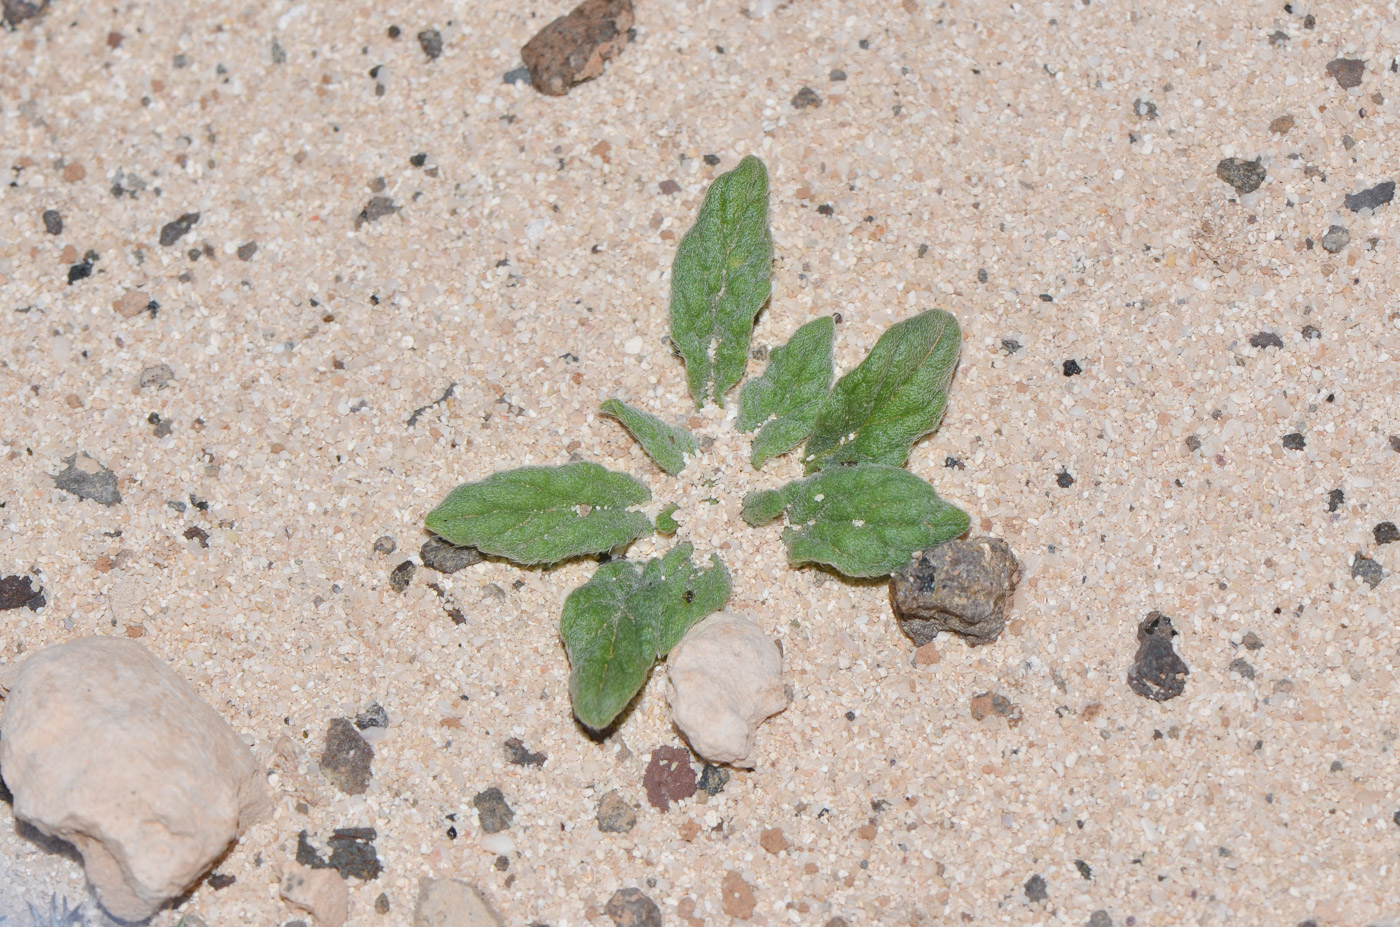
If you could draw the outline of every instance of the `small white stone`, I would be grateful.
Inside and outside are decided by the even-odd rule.
[[[643,339],[639,336],[634,336],[625,342],[624,347],[624,352],[629,355],[636,355],[641,352],[643,344]]]
[[[673,720],[697,754],[712,762],[752,768],[755,764],[752,757],[756,730],[766,718],[784,709],[791,700],[782,678],[782,657],[775,643],[749,618],[741,614],[721,610],[693,626],[668,657],[668,699]]]

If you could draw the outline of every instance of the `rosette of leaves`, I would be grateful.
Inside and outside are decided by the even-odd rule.
[[[961,333],[952,315],[934,308],[894,324],[881,336],[863,360],[833,383],[835,325],[829,316],[810,321],[772,352],[766,370],[741,389],[738,427],[754,434],[750,460],[754,469],[801,446],[805,478],[745,496],[741,515],[753,527],[785,518],[783,538],[791,564],[823,564],[852,577],[877,577],[900,569],[916,553],[966,532],[969,515],[941,499],[931,485],[903,468],[915,442],[938,427],[959,356]],[[731,592],[730,574],[717,555],[697,567],[688,542],[642,564],[613,555],[565,599],[560,632],[571,666],[570,689],[575,714],[589,729],[607,729],[644,686],[653,666],[703,617],[723,607]],[[773,245],[769,222],[769,181],[764,163],[751,155],[714,181],[673,262],[670,315],[671,338],[685,365],[688,384],[697,407],[722,400],[743,379],[756,317],[770,298]],[[501,472],[455,487],[427,517],[426,528],[448,541],[521,564],[542,565],[602,554],[621,555],[633,541],[654,531],[668,536],[682,527],[674,503],[663,507],[654,524],[638,509],[652,499],[649,487],[635,478],[585,460],[557,466],[529,466]],[[687,430],[615,398],[599,409],[619,422],[661,471],[676,477],[699,449]]]

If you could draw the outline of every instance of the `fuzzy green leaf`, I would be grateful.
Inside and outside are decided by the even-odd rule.
[[[741,516],[745,522],[751,526],[756,527],[769,523],[781,515],[788,502],[782,490],[760,490],[746,494],[742,500]]]
[[[927,549],[964,533],[971,523],[968,514],[941,499],[930,484],[901,468],[877,464],[832,467],[775,491],[785,500],[788,524],[782,535],[792,564],[822,563],[852,577],[874,577],[888,574],[906,566],[915,551]]]
[[[696,454],[697,447],[693,437],[684,429],[669,425],[658,417],[637,409],[616,399],[610,399],[601,404],[600,411],[617,419],[638,442],[644,451],[663,471],[672,476],[677,475],[685,466],[684,454]]]
[[[679,508],[679,504],[669,503],[657,514],[655,521],[655,530],[666,535],[674,534],[679,528],[679,524],[673,515]]]
[[[740,380],[745,370],[754,319],[770,296],[773,243],[768,220],[769,186],[766,168],[761,160],[751,155],[713,181],[693,225],[681,241],[673,263],[670,314],[672,340],[686,364],[689,387],[698,409],[710,398],[722,407],[724,394]]]
[[[581,555],[610,551],[652,531],[646,515],[628,508],[651,500],[650,489],[629,475],[607,470],[598,464],[580,461],[556,467],[529,466],[493,474],[482,481],[460,484],[425,518],[427,529],[456,545],[475,547],[483,553],[525,564],[546,564]]]
[[[565,599],[560,629],[571,666],[570,690],[576,717],[595,731],[606,728],[642,688],[655,661],[666,654],[695,622],[726,604],[731,588],[730,576],[718,556],[712,556],[709,569],[698,569],[690,559],[693,547],[683,542],[661,558],[649,560],[641,570],[629,560],[615,560],[601,566],[586,584],[576,589]]]
[[[813,429],[821,403],[829,393],[833,371],[834,321],[831,316],[822,316],[797,329],[787,344],[774,350],[767,368],[761,377],[747,382],[742,389],[738,427],[746,433],[763,424],[752,445],[751,464],[757,470],[770,458],[785,453],[798,445]]]
[[[914,442],[935,429],[941,419],[960,350],[961,334],[955,317],[937,308],[890,326],[860,365],[841,378],[821,405],[803,457],[807,474],[838,464],[870,462],[902,467]]]

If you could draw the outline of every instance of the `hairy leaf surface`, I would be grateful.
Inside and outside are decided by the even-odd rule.
[[[942,417],[961,346],[961,333],[955,317],[937,308],[890,326],[860,365],[841,378],[821,405],[803,456],[806,472],[811,473],[836,464],[870,462],[902,467],[914,442],[935,429]]]
[[[617,419],[638,442],[644,451],[663,471],[672,476],[678,475],[685,465],[685,454],[695,454],[697,448],[694,439],[685,429],[670,425],[658,417],[635,408],[616,399],[604,401],[600,407],[602,412]]]
[[[606,728],[642,688],[655,661],[671,650],[693,623],[724,606],[732,589],[729,574],[718,556],[712,556],[710,568],[699,568],[691,561],[692,545],[683,542],[662,557],[649,560],[640,571],[632,561],[616,560],[602,565],[587,583],[573,591],[564,602],[560,629],[571,666],[570,689],[576,717],[595,731]]]
[[[822,563],[852,577],[872,577],[890,574],[906,565],[915,551],[927,549],[964,533],[970,525],[969,515],[941,499],[930,484],[901,468],[877,464],[862,464],[854,466],[835,466],[771,492],[782,498],[789,523],[782,536],[792,564]],[[770,497],[754,504],[764,514],[772,512],[775,502]],[[748,519],[749,497],[744,504]]]
[[[740,380],[744,372],[755,317],[770,295],[773,245],[768,219],[769,186],[766,168],[759,158],[748,155],[732,170],[719,176],[711,185],[694,224],[681,241],[672,268],[670,318],[672,340],[685,362],[691,394],[699,408],[710,398],[722,407],[724,394]]]
[[[629,508],[651,500],[650,490],[634,478],[583,460],[556,467],[529,466],[493,474],[482,481],[465,483],[454,489],[425,519],[426,528],[450,542],[524,564],[548,564],[579,555],[607,552],[652,531],[647,516]]]
[[[768,459],[791,450],[809,435],[815,423],[820,405],[829,393],[833,371],[833,349],[835,326],[832,316],[822,316],[797,329],[787,344],[774,350],[768,366],[762,376],[746,383],[741,391],[741,404],[737,427],[746,432],[762,425],[752,444],[751,463],[755,469],[760,469]]]

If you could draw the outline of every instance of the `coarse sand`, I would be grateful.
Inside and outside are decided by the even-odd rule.
[[[373,827],[381,875],[349,880],[352,927],[410,925],[422,876],[474,882],[511,927],[604,925],[614,891],[638,887],[673,925],[1069,924],[1274,924],[1360,925],[1400,912],[1396,692],[1400,549],[1374,527],[1400,518],[1400,206],[1371,191],[1400,173],[1400,19],[1383,3],[945,2],[637,0],[635,36],[596,78],[555,99],[518,80],[520,46],[567,7],[560,3],[53,3],[0,41],[0,575],[31,575],[47,604],[0,612],[0,669],[51,643],[99,632],[137,638],[198,688],[267,765],[278,808],[154,926],[195,914],[211,927],[305,921],[277,895],[302,830],[322,846],[335,828]],[[889,324],[935,305],[957,315],[966,339],[943,426],[913,451],[909,467],[1015,550],[1025,569],[1006,634],[983,648],[946,636],[915,654],[893,619],[886,585],[787,566],[777,526],[750,529],[738,519],[741,495],[801,475],[795,454],[753,472],[729,402],[695,411],[666,332],[670,263],[710,181],[752,152],[770,168],[775,259],[772,301],[758,319],[753,346],[774,348],[817,314],[837,313],[837,372],[849,370]],[[672,503],[699,560],[719,552],[734,576],[733,602],[781,641],[796,700],[759,731],[757,769],[657,811],[641,785],[653,749],[680,743],[667,718],[661,670],[615,734],[595,742],[572,720],[557,616],[595,561],[525,569],[491,558],[447,576],[420,566],[397,593],[390,577],[424,542],[423,516],[458,482],[576,455],[637,476]],[[54,894],[93,906],[74,856],[25,830],[0,803],[0,913],[21,925]],[[376,703],[387,712],[364,795],[343,796],[317,767],[328,724]],[[690,429],[706,448],[676,479],[660,473],[598,404],[614,396]],[[1139,623],[1154,609],[1170,617],[1189,673],[1181,696],[1157,703],[1128,688]],[[107,506],[55,487],[67,459],[85,452],[116,475],[121,501]],[[509,828],[485,835],[472,798],[494,787],[513,813]],[[600,832],[597,804],[613,790],[638,812],[630,832]],[[1241,194],[1216,172],[1225,159],[1259,163],[1263,184]],[[638,559],[670,548],[660,535],[632,545]],[[1009,708],[975,712],[974,698],[991,692]]]

